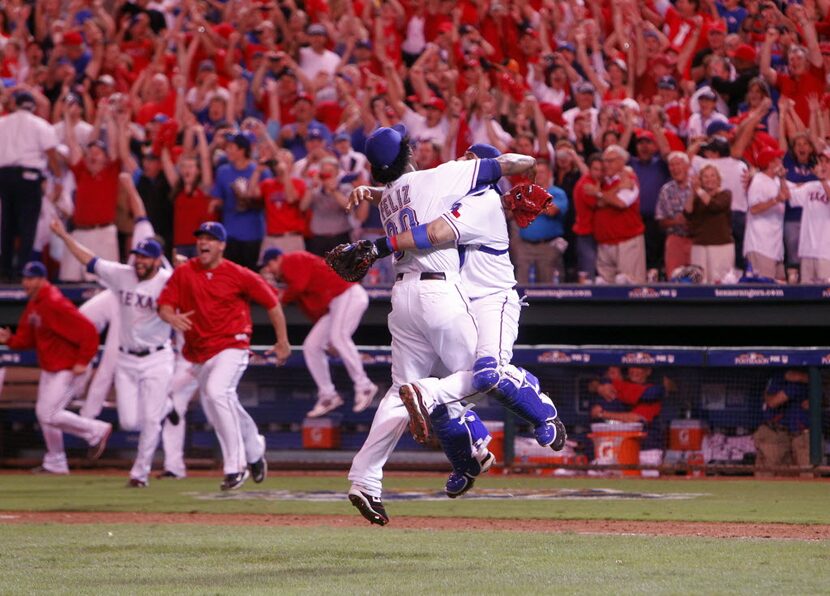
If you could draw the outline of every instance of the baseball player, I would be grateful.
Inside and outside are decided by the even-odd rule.
[[[35,349],[41,369],[36,406],[36,415],[47,445],[42,465],[42,471],[58,474],[68,474],[69,470],[63,442],[64,431],[82,438],[90,444],[88,458],[97,459],[103,452],[113,427],[104,421],[86,419],[65,409],[72,397],[73,377],[84,374],[98,349],[98,335],[93,326],[61,292],[46,280],[46,267],[40,262],[30,261],[22,268],[23,288],[29,299],[14,334],[7,328],[0,329],[0,342],[16,350]]]
[[[326,414],[344,403],[332,382],[326,349],[329,345],[336,350],[354,384],[354,412],[360,412],[369,407],[379,388],[369,380],[364,370],[361,358],[352,338],[369,303],[368,295],[360,284],[346,282],[329,267],[322,258],[305,251],[284,254],[279,248],[269,248],[263,254],[262,267],[278,281],[282,281],[286,286],[281,295],[282,304],[297,301],[305,315],[315,323],[303,344],[303,354],[306,365],[318,388],[318,399],[313,409],[307,413],[308,417],[315,418]]]
[[[184,335],[183,357],[194,364],[194,374],[198,381],[202,406],[218,437],[224,461],[224,480],[221,485],[222,490],[238,489],[252,474],[255,482],[262,482],[266,477],[265,441],[250,416],[239,403],[237,385],[247,366],[252,326],[248,302],[252,300],[265,307],[278,339],[272,350],[279,364],[283,364],[290,354],[284,314],[274,291],[257,274],[223,258],[227,237],[225,227],[216,222],[205,222],[195,231],[197,256],[175,270],[158,300],[160,317]]]
[[[170,343],[171,327],[158,316],[156,304],[158,297],[171,274],[170,270],[161,268],[162,246],[152,238],[139,242],[131,251],[133,265],[125,265],[99,258],[72,238],[59,220],[54,220],[51,226],[53,233],[65,243],[68,250],[89,272],[97,275],[99,279],[118,299],[119,337],[117,368],[115,375],[116,393],[120,402],[135,404],[140,432],[136,458],[130,473],[129,487],[143,488],[148,485],[153,457],[160,438],[162,421],[167,414],[168,389],[173,372],[174,355]]]
[[[458,250],[452,246],[433,248],[421,222],[428,222],[441,216],[459,199],[478,186],[496,183],[501,176],[521,173],[535,165],[533,158],[508,153],[495,159],[449,162],[430,170],[414,171],[411,148],[404,127],[379,128],[367,140],[365,151],[371,165],[374,179],[385,186],[381,189],[358,187],[351,198],[357,200],[377,200],[384,228],[390,238],[412,228],[417,250],[395,253],[396,282],[392,292],[392,312],[388,318],[392,339],[392,385],[380,404],[367,439],[353,461],[349,476],[352,483],[349,500],[369,522],[384,525],[389,519],[382,502],[382,468],[409,422],[409,416],[398,391],[410,380],[471,369],[474,362],[477,334],[476,323],[460,281]],[[458,425],[447,424],[435,429],[445,453],[453,452],[461,437],[474,452],[479,474],[492,464],[493,459],[486,447],[490,435],[477,415],[456,402],[445,406],[448,419],[461,421]]]

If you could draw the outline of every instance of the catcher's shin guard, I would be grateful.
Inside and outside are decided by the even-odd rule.
[[[486,447],[492,438],[483,423],[475,412],[467,409],[460,418],[451,419],[445,405],[439,405],[430,416],[431,424],[445,454],[453,467],[453,471],[448,480],[445,488],[449,497],[454,498],[468,491],[472,486],[476,477],[490,468],[495,459]]]
[[[550,420],[557,416],[557,411],[551,400],[541,394],[538,379],[527,370],[511,365],[502,368],[499,382],[492,394],[510,411],[537,427],[543,426]]]
[[[483,357],[476,360],[473,366],[473,377],[472,384],[474,389],[481,393],[486,393],[496,387],[500,379],[499,367],[498,362],[495,357]]]

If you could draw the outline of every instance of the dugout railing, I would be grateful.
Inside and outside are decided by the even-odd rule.
[[[810,429],[810,470],[824,473],[829,441],[830,348],[756,348],[560,346],[517,346],[513,362],[532,371],[557,405],[572,439],[564,455],[533,448],[529,427],[506,413],[493,398],[484,397],[475,407],[480,416],[504,433],[500,460],[507,468],[585,471],[655,468],[667,472],[752,473],[755,461],[751,436],[763,421],[763,396],[767,383],[790,368],[806,372],[807,418]],[[310,449],[304,439],[305,413],[315,401],[314,386],[297,348],[285,366],[277,369],[263,347],[254,348],[251,364],[240,385],[240,397],[268,439],[269,449],[279,453],[282,466],[343,467],[364,441],[375,409],[352,414],[349,391],[342,392],[348,403],[327,417],[337,432],[337,441]],[[660,459],[636,464],[623,464],[598,457],[591,435],[591,406],[599,400],[594,387],[613,367],[650,367],[652,382],[663,386],[662,410],[653,427],[648,446],[656,444],[662,451]],[[0,396],[0,459],[13,462],[22,452],[31,453],[42,445],[34,416],[34,370],[19,384],[7,382]],[[188,418],[187,456],[213,460],[219,455],[216,440],[199,407],[192,403]],[[384,389],[388,387],[391,361],[389,347],[361,347],[367,374]],[[440,457],[432,458],[407,435],[397,449],[413,454],[411,467],[445,466]],[[37,364],[33,353],[4,351],[0,351],[0,366],[31,370]],[[135,433],[115,433],[111,447],[127,454],[135,445]],[[337,357],[331,359],[335,386],[345,388],[351,385]],[[106,408],[102,416],[116,423],[117,419],[114,409]],[[808,471],[786,466],[771,471],[780,472]],[[68,437],[67,448],[82,446]]]

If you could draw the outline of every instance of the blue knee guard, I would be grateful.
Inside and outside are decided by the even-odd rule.
[[[481,464],[488,454],[486,447],[491,438],[489,433],[480,418],[472,411],[468,411],[460,418],[450,419],[446,405],[438,405],[430,416],[433,429],[441,445],[444,452],[456,473],[475,477],[482,472]]]
[[[540,396],[539,383],[536,377],[524,369],[510,365],[503,368],[501,377],[493,394],[500,402],[505,407],[536,427],[544,425],[547,421],[557,416],[556,408],[549,399],[543,400]]]
[[[474,389],[478,392],[485,393],[496,387],[499,381],[500,375],[498,371],[498,361],[492,357],[483,357],[476,360],[473,367],[473,379],[472,384]]]

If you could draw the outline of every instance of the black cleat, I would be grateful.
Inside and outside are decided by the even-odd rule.
[[[246,467],[242,472],[234,474],[229,474],[225,475],[225,478],[220,487],[223,491],[235,490],[241,487],[250,476],[248,469]]]
[[[348,493],[350,502],[358,509],[362,516],[370,522],[381,526],[385,525],[389,522],[389,518],[383,506],[381,497],[375,497],[353,488]]]
[[[130,478],[126,486],[128,488],[145,488],[149,485],[146,481],[134,478]]]
[[[252,479],[256,483],[262,483],[266,478],[268,469],[267,462],[264,456],[257,461],[249,464]]]
[[[175,426],[179,424],[181,419],[179,413],[173,407],[167,415],[166,418],[171,424]]]
[[[561,451],[565,446],[567,438],[567,434],[565,426],[559,417],[556,417],[551,421],[556,429],[556,437],[550,446],[553,451]]]
[[[179,480],[184,479],[184,476],[180,476],[168,470],[166,470],[156,475],[156,479],[174,479]]]

